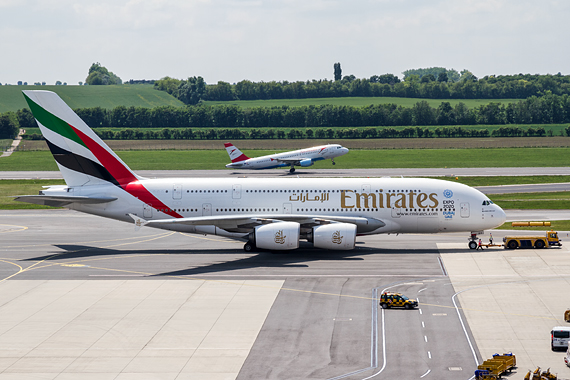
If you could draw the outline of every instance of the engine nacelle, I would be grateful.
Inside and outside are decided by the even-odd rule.
[[[353,224],[345,223],[333,223],[314,227],[313,226],[311,237],[309,240],[313,242],[314,247],[332,250],[350,250],[354,249],[355,245],[357,226]]]
[[[302,167],[306,167],[311,166],[315,163],[310,159],[304,159],[299,162],[299,165]]]
[[[288,250],[297,249],[299,246],[300,224],[295,222],[277,222],[275,223],[267,224],[256,227],[253,235],[255,244],[257,248],[273,250]]]

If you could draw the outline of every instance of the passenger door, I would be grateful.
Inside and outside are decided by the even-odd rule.
[[[241,185],[233,185],[232,188],[232,199],[240,199],[241,197]]]
[[[181,199],[182,197],[182,185],[180,184],[174,184],[173,186],[173,190],[172,195],[173,199]]]
[[[149,219],[147,218],[152,218],[152,206],[145,203],[143,206],[143,217]]]
[[[470,217],[470,210],[469,203],[467,202],[463,202],[461,203],[460,204],[460,215],[462,218],[466,218]]]

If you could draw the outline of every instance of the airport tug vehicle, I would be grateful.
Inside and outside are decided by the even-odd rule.
[[[406,309],[412,309],[418,307],[418,300],[410,299],[401,293],[383,292],[380,298],[380,306],[384,309],[395,307],[402,307]]]
[[[541,236],[537,235],[533,236],[505,236],[503,239],[505,249],[528,248],[542,249],[556,246],[559,247],[562,245],[558,236],[558,233],[552,230],[551,231],[547,231],[546,235]]]

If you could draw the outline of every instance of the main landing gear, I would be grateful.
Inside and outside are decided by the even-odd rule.
[[[294,164],[291,164],[291,167],[289,171],[291,174],[295,172]]]
[[[255,250],[255,244],[249,241],[244,245],[244,247],[243,248],[245,252],[251,252]]]

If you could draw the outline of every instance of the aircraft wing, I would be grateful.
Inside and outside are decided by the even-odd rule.
[[[95,204],[111,202],[117,199],[116,197],[99,197],[77,196],[65,196],[43,195],[24,195],[22,196],[16,196],[14,200],[24,202],[41,205],[56,207],[63,207],[72,203],[91,204]]]
[[[136,227],[140,228],[145,225],[158,227],[160,225],[173,224],[182,224],[198,226],[205,225],[215,226],[230,232],[234,232],[247,234],[252,231],[255,227],[260,225],[283,221],[298,222],[302,228],[311,228],[316,225],[335,223],[348,223],[356,225],[358,233],[366,233],[385,226],[385,223],[375,218],[355,217],[312,215],[299,215],[283,214],[265,215],[261,217],[257,215],[223,216],[206,216],[190,218],[167,219],[147,221],[133,214],[129,214],[135,222]]]
[[[299,166],[300,162],[306,160],[312,160],[311,158],[307,157],[299,157],[297,158],[288,159],[286,158],[275,158],[272,160],[276,161],[290,165],[293,164],[297,166]]]

